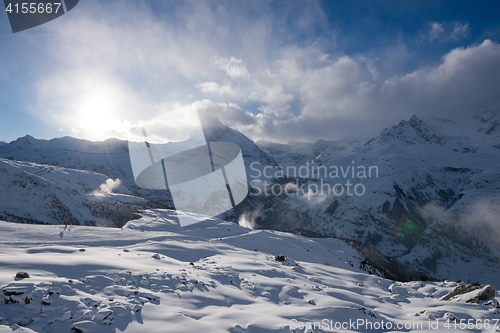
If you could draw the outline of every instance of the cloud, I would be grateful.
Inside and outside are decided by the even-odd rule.
[[[256,216],[260,214],[262,210],[261,208],[257,208],[252,211],[248,211],[240,215],[238,222],[240,226],[254,230],[255,228],[256,221],[255,220]]]
[[[298,72],[291,74],[302,78],[298,83],[300,100],[303,105],[299,114],[283,119],[274,119],[265,113],[257,115],[245,115],[245,125],[237,123],[238,119],[235,114],[244,115],[243,110],[232,111],[231,119],[225,119],[225,112],[221,112],[221,119],[255,139],[263,139],[284,142],[300,140],[307,141],[314,141],[320,138],[337,139],[352,135],[365,135],[370,132],[395,123],[414,114],[421,115],[438,115],[454,118],[461,117],[475,111],[485,101],[499,99],[497,88],[500,84],[500,45],[487,39],[483,43],[465,48],[457,48],[444,55],[441,63],[436,66],[426,67],[402,76],[396,76],[380,81],[363,59],[358,59],[342,56],[325,66],[313,69],[295,67]],[[281,78],[286,83],[286,77]]]
[[[440,216],[446,212],[446,209],[443,207],[434,202],[431,202],[426,205],[422,207],[419,209],[421,213],[422,214],[431,222],[438,219]]]
[[[207,82],[197,85],[197,87],[201,89],[204,92],[211,93],[215,93],[221,96],[225,94],[231,95],[235,95],[235,91],[227,84],[225,85],[219,85],[218,83],[214,82]]]
[[[413,114],[438,114],[443,117],[465,114],[482,102],[495,98],[500,81],[500,49],[497,43],[487,40],[478,45],[456,48],[444,55],[440,63],[420,67],[416,70],[407,71],[405,65],[412,56],[401,37],[395,43],[376,52],[347,55],[335,48],[335,31],[328,42],[313,29],[326,29],[321,8],[308,2],[306,12],[300,2],[293,6],[287,6],[282,15],[272,15],[267,4],[243,3],[234,7],[195,1],[165,9],[171,15],[167,21],[143,3],[124,0],[85,6],[74,13],[71,20],[56,20],[61,29],[45,47],[50,60],[43,77],[45,100],[32,113],[55,128],[74,129],[73,134],[83,138],[101,140],[112,136],[127,139],[126,132],[135,124],[181,106],[193,104],[209,108],[220,115],[222,121],[256,140],[263,139],[280,142],[337,139],[352,135],[360,136],[409,118]],[[468,23],[435,21],[425,32],[434,42],[448,38],[463,38],[469,31]],[[98,14],[104,10],[111,14],[103,21]],[[304,35],[300,42],[289,36],[298,36],[299,32]],[[305,15],[297,22],[292,20],[303,11]],[[254,11],[256,15],[242,15],[246,11]]]
[[[229,59],[222,58],[214,55],[211,59],[211,63],[213,67],[224,71],[232,78],[240,78],[238,77],[248,78],[250,75],[242,60],[232,57]]]
[[[99,195],[108,194],[112,193],[112,191],[121,185],[121,180],[119,179],[114,180],[110,179],[107,179],[104,183],[100,185],[100,189],[93,192],[94,195]]]
[[[253,61],[259,63],[265,48],[261,43],[272,28],[264,10],[257,6],[256,10],[264,16],[257,21],[249,17],[244,17],[236,22],[232,19],[241,10],[240,6],[209,5],[203,2],[177,3],[164,10],[173,16],[166,20],[152,12],[151,8],[141,3],[126,0],[101,3],[93,2],[93,6],[84,6],[72,15],[72,19],[59,21],[60,31],[44,46],[48,59],[43,78],[39,85],[46,87],[44,93],[47,98],[31,112],[52,127],[75,128],[81,138],[100,140],[113,136],[126,139],[126,132],[132,124],[152,118],[179,105],[186,105],[202,99],[209,93],[222,102],[245,101],[253,89],[249,86],[239,95],[233,80],[247,80],[251,74],[240,56],[251,53]],[[220,49],[231,55],[227,57],[219,56]],[[82,105],[90,105],[90,110],[82,110]],[[101,12],[109,13],[104,21]],[[221,15],[221,11],[236,11]],[[158,7],[167,6],[163,3],[157,3]],[[94,115],[94,121],[86,121]]]
[[[481,197],[463,206],[457,210],[452,209],[440,216],[439,221],[445,228],[445,232],[452,233],[456,235],[463,241],[476,249],[484,248],[488,252],[500,258],[500,234],[499,230],[500,222],[500,198],[495,196],[489,196],[487,197]]]
[[[428,22],[427,26],[422,30],[420,32],[419,42],[424,43],[431,43],[435,41],[451,41],[449,40],[457,41],[464,38],[468,36],[470,31],[469,25],[466,21],[465,23],[457,21],[455,22],[441,22],[431,21],[433,22]]]
[[[430,30],[428,34],[427,39],[431,42],[437,39],[444,31],[443,24],[441,23],[435,22],[431,22],[430,25]]]
[[[469,34],[470,28],[469,30],[469,25],[470,24],[466,23],[455,22],[455,25],[453,30],[450,36],[450,39],[457,40],[467,37]]]
[[[294,99],[293,94],[287,94],[283,92],[283,87],[279,84],[271,88],[264,86],[260,86],[257,91],[253,91],[248,98],[251,100],[260,102],[262,106],[258,108],[265,113],[274,115],[279,117],[288,116],[290,109],[289,101],[290,102]]]
[[[500,45],[489,40],[485,41],[479,45],[463,48],[454,49],[443,57],[442,63],[437,66],[422,69],[401,77],[395,77],[386,81],[380,90],[383,97],[397,105],[403,105],[414,113],[444,113],[450,115],[452,111],[455,116],[469,112],[473,112],[482,101],[498,98],[498,93],[494,87],[500,83]]]
[[[301,88],[302,98],[305,105],[303,111],[303,115],[314,116],[325,116],[325,114],[335,114],[336,117],[344,117],[352,114],[356,109],[360,109],[358,97],[365,96],[373,87],[371,76],[370,69],[362,64],[361,62],[347,56],[342,56],[336,60],[330,65],[304,73],[303,80],[304,82]]]

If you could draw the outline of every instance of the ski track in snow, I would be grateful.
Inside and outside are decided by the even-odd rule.
[[[456,282],[395,282],[363,271],[360,267],[361,257],[352,247],[338,239],[312,239],[282,232],[246,229],[235,224],[213,219],[181,229],[169,210],[144,211],[142,219],[130,221],[123,230],[97,227],[28,225],[0,222],[2,241],[0,245],[0,285],[5,301],[0,304],[0,332],[122,332],[349,332],[390,331],[381,327],[377,330],[364,326],[340,330],[322,325],[321,329],[296,328],[298,323],[319,322],[340,323],[360,320],[373,324],[391,322],[394,326],[391,331],[410,332],[464,331],[452,322],[450,330],[444,327],[447,319],[491,321],[490,330],[476,327],[469,331],[500,331],[493,322],[500,317],[497,298],[478,304],[438,300],[458,286]],[[397,322],[418,325],[415,329],[396,329]],[[17,271],[27,271],[31,276],[26,279],[15,278]],[[429,320],[433,323],[439,320],[439,329],[429,329]],[[285,261],[276,261],[276,255],[285,255]],[[204,219],[191,213],[191,218]]]

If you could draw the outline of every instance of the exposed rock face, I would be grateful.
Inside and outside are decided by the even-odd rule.
[[[479,303],[480,301],[484,301],[495,296],[495,290],[489,285],[483,286],[477,282],[469,285],[464,284],[457,287],[450,293],[442,298],[440,300],[446,301],[455,300],[460,302],[471,303]]]
[[[472,299],[466,302],[475,303],[479,303],[479,301],[483,301],[493,297],[495,296],[495,292],[492,288],[492,287],[488,285],[483,291],[478,294],[479,295]]]

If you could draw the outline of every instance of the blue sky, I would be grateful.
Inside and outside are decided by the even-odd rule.
[[[282,142],[340,138],[350,135],[362,135],[409,118],[412,114],[457,117],[476,111],[484,105],[498,101],[500,81],[500,2],[496,1],[204,1],[104,1],[82,0],[72,11],[56,20],[20,33],[11,33],[6,13],[0,15],[0,140],[10,141],[27,134],[46,139],[68,135],[94,140],[112,137],[126,138],[127,131],[136,123],[183,105],[193,104],[219,114],[221,120],[256,140],[262,139]]]

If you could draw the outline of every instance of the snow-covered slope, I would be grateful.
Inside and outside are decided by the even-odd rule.
[[[19,161],[24,161],[53,166],[60,166],[65,168],[97,172],[106,176],[114,180],[119,179],[123,184],[127,188],[135,195],[145,198],[154,206],[167,207],[171,207],[171,198],[165,195],[164,191],[145,190],[136,186],[131,168],[127,141],[114,139],[110,139],[100,142],[95,142],[77,139],[70,137],[57,138],[50,140],[39,140],[28,135],[0,147],[0,157],[7,159]]]
[[[114,226],[121,225],[132,218],[132,213],[145,204],[145,200],[131,195],[130,191],[125,187],[103,175],[95,172],[69,169],[60,167],[43,165],[27,162],[12,161],[0,158],[0,216],[5,220],[17,222],[62,224],[64,219],[69,223],[76,224]],[[106,188],[106,181],[113,183],[114,187],[112,194],[111,188]]]
[[[274,196],[272,204],[267,203],[261,207],[255,206],[257,223],[263,227],[296,232],[304,234],[338,237],[355,240],[379,250],[385,256],[417,268],[423,274],[441,278],[455,278],[464,272],[472,279],[491,280],[499,273],[498,266],[500,250],[498,226],[500,222],[495,206],[498,201],[500,185],[497,166],[500,161],[500,152],[496,147],[495,125],[500,112],[486,111],[470,117],[476,122],[467,122],[466,130],[462,130],[463,124],[457,120],[441,120],[437,121],[454,128],[456,133],[443,125],[443,132],[432,120],[430,124],[414,116],[409,120],[369,136],[347,149],[332,149],[321,154],[330,156],[328,160],[312,159],[290,159],[285,153],[294,149],[286,145],[279,146],[279,150],[268,144],[263,148],[270,153],[276,152],[284,168],[302,166],[310,171],[300,181],[290,184],[292,189],[298,184],[301,189],[289,196],[284,195]],[[376,168],[371,176],[357,175],[361,167],[367,169],[371,166]],[[344,193],[326,192],[337,184],[344,185]],[[366,191],[360,195],[355,195],[353,187],[357,184]],[[352,183],[351,196],[347,194],[346,181]],[[353,177],[352,168],[356,171]],[[329,173],[338,170],[335,174]]]
[[[325,332],[424,331],[460,330],[460,321],[475,325],[470,331],[480,332],[487,321],[490,331],[498,331],[498,296],[477,303],[464,303],[466,295],[446,301],[440,299],[461,285],[454,282],[395,282],[368,273],[362,268],[364,259],[349,245],[338,239],[313,239],[275,231],[251,230],[216,219],[186,228],[179,228],[170,210],[144,211],[142,218],[134,221],[124,229],[75,226],[65,230],[60,226],[23,225],[0,222],[5,241],[0,244],[0,288],[6,301],[0,304],[0,332],[82,332],[313,332],[320,331],[317,325]],[[18,271],[29,273],[29,278],[15,278]],[[205,220],[202,216],[191,215],[193,219]],[[483,290],[479,288],[471,298]]]
[[[130,162],[127,140],[110,139],[100,142],[95,142],[66,137],[49,140],[39,140],[28,135],[5,145],[0,145],[0,158],[18,161],[26,161],[35,163],[81,170],[93,171],[114,179],[118,179],[135,195],[146,199],[150,207],[165,208],[171,208],[173,205],[170,193],[158,190],[143,189],[136,186]],[[241,149],[248,175],[250,172],[250,163],[259,162],[254,166],[261,169],[267,166],[277,166],[276,161],[254,144],[254,142],[239,132],[234,130],[223,124],[218,119],[203,129],[208,142],[229,142],[236,143]]]

